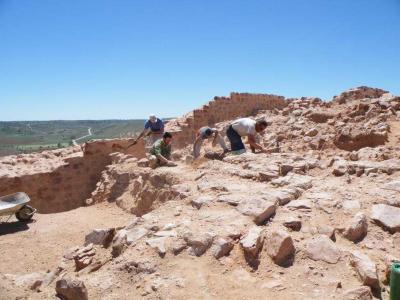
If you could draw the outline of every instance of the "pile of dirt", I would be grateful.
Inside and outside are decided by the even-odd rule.
[[[316,98],[287,99],[287,105],[278,109],[256,112],[254,118],[267,118],[271,123],[259,141],[272,149],[270,154],[215,155],[210,143],[205,144],[203,157],[192,164],[190,146],[175,150],[178,167],[150,169],[145,158],[122,152],[101,151],[105,164],[97,174],[97,182],[84,203],[89,208],[103,207],[99,218],[107,218],[106,209],[110,205],[121,210],[123,218],[130,214],[129,221],[111,221],[116,215],[110,216],[104,227],[95,227],[81,235],[72,248],[71,241],[50,269],[41,267],[4,272],[5,263],[1,263],[0,298],[52,299],[56,293],[68,299],[235,299],[371,299],[388,297],[389,264],[400,259],[400,114],[400,99],[382,90],[363,87],[343,93],[328,103]],[[52,243],[63,243],[63,235],[72,230],[66,227],[60,234],[26,254],[29,260]],[[7,234],[8,243],[3,251],[10,256],[13,238],[21,245],[26,243],[19,232]],[[223,133],[229,121],[212,124]],[[30,229],[24,232],[27,241]],[[74,219],[73,210],[67,213]]]

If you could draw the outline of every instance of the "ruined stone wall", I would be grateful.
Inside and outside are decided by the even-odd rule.
[[[15,172],[4,170],[5,176],[0,176],[0,196],[11,194],[17,192],[24,192],[28,194],[31,199],[31,205],[37,209],[41,213],[50,213],[66,211],[85,205],[85,200],[91,197],[91,193],[95,190],[101,176],[101,172],[111,163],[110,153],[118,151],[113,145],[118,144],[125,147],[130,141],[127,139],[117,139],[113,140],[97,140],[86,143],[81,150],[70,155],[66,155],[61,151],[69,151],[67,150],[61,150],[60,154],[52,155],[60,150],[50,151],[46,154],[39,153],[27,155],[5,157],[0,162],[0,168],[4,168],[9,165],[22,170],[19,172]],[[126,153],[142,159],[145,155],[143,142],[140,142],[126,151]]]
[[[287,101],[281,96],[265,94],[231,93],[229,97],[216,97],[211,101],[199,109],[197,109],[183,117],[171,121],[167,124],[166,129],[174,134],[174,144],[175,148],[181,148],[194,141],[195,136],[198,129],[203,126],[212,126],[216,123],[241,117],[245,117],[256,114],[260,110],[271,110],[275,108],[281,109],[287,106]]]

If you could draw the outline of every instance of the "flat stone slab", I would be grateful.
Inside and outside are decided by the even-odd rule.
[[[324,261],[331,264],[335,264],[340,260],[341,252],[333,241],[328,237],[324,235],[319,235],[319,236],[312,238],[307,244],[306,252],[309,258],[316,261]]]
[[[311,201],[312,200],[294,200],[292,201],[286,205],[287,208],[292,209],[304,209],[311,210],[311,209],[313,205]]]
[[[400,180],[394,180],[396,181],[392,181],[387,183],[383,185],[383,189],[395,191],[400,192]]]
[[[377,204],[372,206],[371,219],[372,219],[381,226],[383,227],[392,233],[396,232],[400,232],[400,208],[384,204]]]
[[[276,209],[276,204],[271,201],[265,200],[262,198],[250,198],[249,200],[243,201],[238,205],[236,209],[243,214],[249,216],[253,217],[253,221],[257,224],[261,224],[267,220],[275,213]]]

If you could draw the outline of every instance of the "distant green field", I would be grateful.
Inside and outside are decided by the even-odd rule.
[[[99,139],[125,137],[129,137],[142,130],[145,120],[81,120],[77,121],[24,121],[0,122],[0,156],[24,153],[28,153],[51,149],[55,149],[69,146],[73,144],[73,140],[78,139],[76,142],[80,144],[92,139]],[[85,138],[79,139],[79,138],[88,134],[88,128],[91,128],[92,135]]]

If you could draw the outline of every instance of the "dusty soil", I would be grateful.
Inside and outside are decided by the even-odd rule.
[[[3,273],[22,274],[34,272],[38,270],[50,270],[54,268],[60,259],[60,255],[67,249],[72,247],[81,245],[84,241],[84,236],[94,228],[117,227],[125,225],[133,216],[120,209],[114,204],[105,202],[94,206],[84,207],[65,212],[52,214],[35,214],[32,222],[25,224],[18,222],[14,216],[9,222],[0,224],[0,247],[2,254],[1,269]]]

